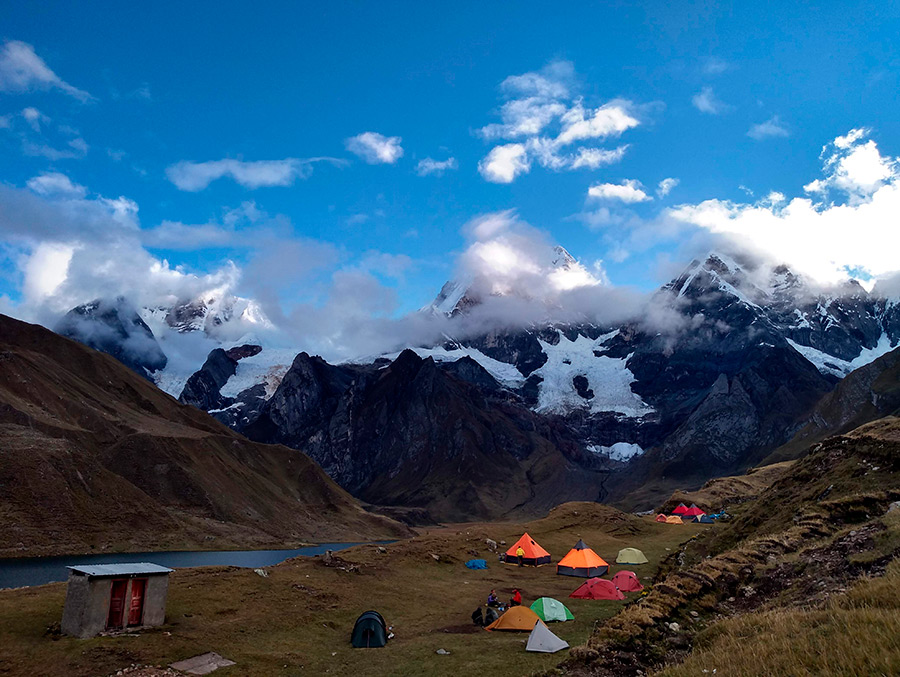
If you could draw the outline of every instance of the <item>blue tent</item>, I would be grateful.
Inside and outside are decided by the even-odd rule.
[[[704,515],[699,517],[697,521],[704,524],[711,524],[716,522],[716,518],[715,520],[713,516],[706,515]]]
[[[488,569],[485,559],[473,559],[466,562],[465,566],[470,569]]]

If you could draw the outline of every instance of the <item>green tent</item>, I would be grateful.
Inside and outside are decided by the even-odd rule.
[[[574,620],[574,617],[568,609],[562,603],[555,599],[547,597],[543,597],[538,599],[531,605],[531,609],[545,622]]]
[[[647,563],[649,561],[646,557],[640,550],[633,548],[625,548],[620,550],[616,559],[616,563],[621,564],[630,564],[634,565]]]

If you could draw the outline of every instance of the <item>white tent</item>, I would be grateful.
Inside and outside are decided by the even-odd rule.
[[[550,653],[554,653],[563,649],[569,648],[569,644],[552,633],[547,626],[542,621],[538,621],[529,636],[526,647],[526,651]]]

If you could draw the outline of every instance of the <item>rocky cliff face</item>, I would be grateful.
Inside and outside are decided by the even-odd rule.
[[[513,514],[538,514],[564,500],[599,498],[606,475],[597,461],[580,449],[564,428],[558,428],[524,406],[519,397],[505,390],[473,360],[462,360],[442,368],[430,358],[422,359],[412,351],[405,351],[387,367],[334,366],[301,352],[255,421],[240,429],[251,439],[278,442],[304,451],[351,493],[373,503],[426,508],[433,517],[440,520],[487,519]]]

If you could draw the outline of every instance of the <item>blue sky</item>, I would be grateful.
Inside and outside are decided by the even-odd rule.
[[[774,190],[787,201],[814,195],[818,214],[839,203],[857,206],[896,178],[893,154],[900,153],[898,3],[697,3],[688,8],[651,3],[611,3],[549,12],[539,3],[337,3],[305,7],[298,3],[157,3],[139,10],[122,3],[47,3],[5,3],[0,26],[7,61],[0,60],[0,291],[6,310],[21,315],[65,288],[54,309],[111,284],[83,282],[105,255],[128,258],[128,248],[105,247],[131,228],[149,260],[164,259],[182,275],[208,276],[231,260],[242,273],[233,291],[275,299],[288,309],[302,299],[325,305],[343,283],[360,299],[370,292],[374,314],[397,316],[430,301],[473,243],[471,220],[502,212],[568,248],[598,279],[648,290],[663,282],[712,235],[725,235],[781,257],[785,253],[739,221],[754,208],[790,227],[792,218],[766,200]],[[532,98],[558,112],[534,134],[501,129],[503,105]],[[875,176],[862,192],[841,183],[834,167],[866,143],[875,144]],[[587,123],[604,106],[633,121],[620,130],[608,119],[567,145],[559,143],[577,107]],[[67,260],[46,248],[71,244],[95,255],[59,287]],[[488,154],[503,145],[529,167],[512,178],[502,162],[492,174]],[[864,251],[856,258],[831,263],[877,276],[891,272],[883,261],[869,261]],[[738,208],[713,224],[708,200]],[[611,154],[574,168],[580,149]],[[29,231],[29,219],[46,207],[48,223]],[[841,196],[805,190],[817,178]],[[451,165],[422,177],[426,158]],[[825,146],[857,129],[866,130],[843,146]],[[665,179],[677,180],[664,196],[658,184]],[[815,256],[829,258],[836,237]],[[817,261],[799,261],[814,273]],[[852,218],[835,226],[852,230]]]

